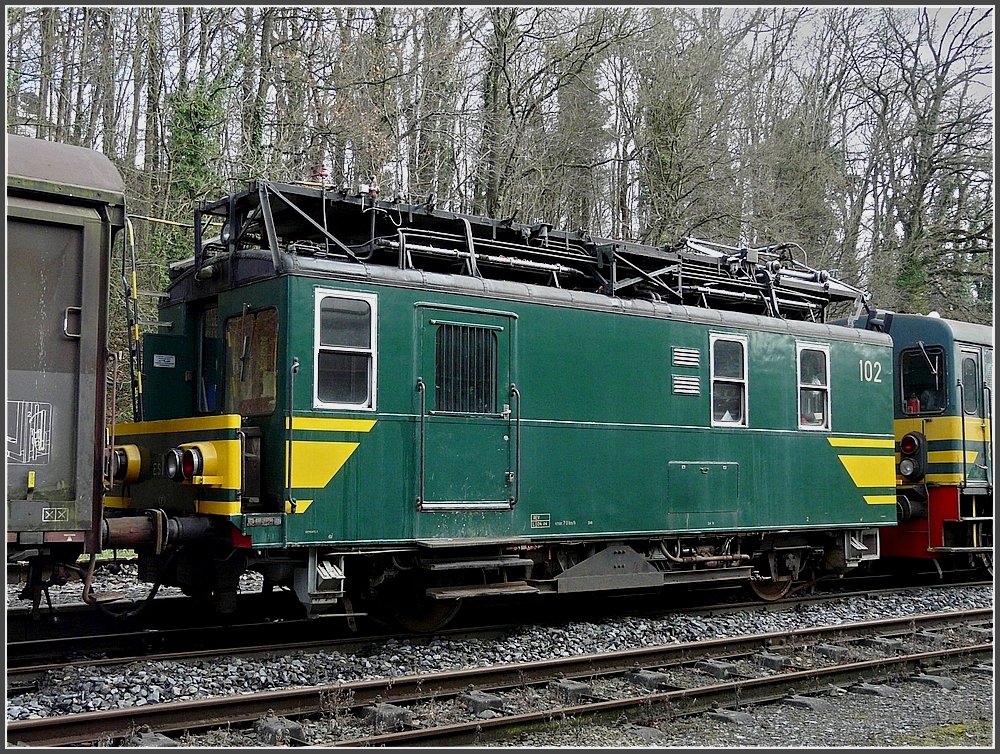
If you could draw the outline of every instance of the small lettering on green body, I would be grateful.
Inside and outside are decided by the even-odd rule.
[[[532,513],[530,516],[530,526],[532,529],[541,528],[549,528],[551,524],[550,514],[546,513]]]

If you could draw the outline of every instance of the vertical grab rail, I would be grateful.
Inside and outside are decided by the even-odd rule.
[[[296,510],[296,502],[292,494],[292,459],[293,437],[294,393],[295,377],[299,370],[299,361],[297,357],[293,357],[289,372],[288,426],[287,431],[288,444],[287,455],[286,488],[285,501],[289,510],[284,512],[295,514]],[[287,526],[285,530],[287,538]]]
[[[959,415],[961,431],[961,458],[962,480],[960,487],[964,490],[968,485],[967,477],[968,473],[966,460],[967,456],[967,442],[965,420],[965,414],[964,387],[962,380],[957,380],[957,385],[959,392]]]
[[[983,380],[984,407],[983,411],[988,429],[988,436],[984,426],[984,453],[986,457],[986,479],[988,489],[992,489],[993,486],[991,477],[992,467],[992,390]]]
[[[515,456],[514,481],[514,493],[510,501],[511,509],[515,506],[519,500],[520,488],[520,476],[521,414],[521,393],[513,382],[510,387],[510,391],[511,397],[516,399],[515,424],[515,443],[514,452]]]
[[[419,437],[419,466],[418,486],[417,509],[421,510],[424,502],[425,486],[425,431],[426,399],[426,386],[422,378],[417,378],[416,389],[420,396]]]
[[[110,405],[105,404],[105,414],[104,419],[106,430],[106,437],[107,445],[104,450],[104,478],[102,482],[104,492],[110,491],[114,485],[115,470],[114,465],[114,449],[116,441],[116,433],[115,426],[117,422],[117,389],[118,369],[120,357],[118,352],[109,352],[106,360],[112,364],[112,376],[110,392]],[[98,545],[100,545],[100,537],[98,537]],[[110,411],[110,420],[108,415]]]

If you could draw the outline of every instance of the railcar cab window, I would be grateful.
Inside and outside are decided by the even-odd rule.
[[[712,426],[747,426],[747,380],[746,337],[714,335],[710,336],[711,350],[712,398]]]
[[[798,379],[799,427],[803,429],[830,429],[829,362],[829,350],[824,346],[797,344]]]
[[[900,353],[900,368],[902,411],[905,414],[942,413],[947,405],[945,363],[942,347],[922,346],[905,350]]]
[[[978,413],[979,407],[979,395],[981,391],[981,387],[979,379],[977,360],[970,356],[963,356],[962,365],[962,391],[963,409],[965,413],[974,415]]]
[[[992,402],[993,386],[993,348],[983,348],[983,401],[984,407],[989,408]]]
[[[377,297],[373,295],[316,289],[314,407],[326,408],[374,409],[376,392],[377,323]]]
[[[254,312],[247,306],[243,313],[225,320],[225,342],[227,357],[227,388],[225,398],[226,412],[248,416],[269,414],[274,411],[276,403],[276,371],[278,316],[276,308],[269,308]]]

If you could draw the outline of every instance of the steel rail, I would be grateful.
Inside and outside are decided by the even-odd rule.
[[[763,649],[872,635],[901,635],[934,628],[992,621],[991,608],[918,615],[856,623],[717,639],[695,643],[657,646],[605,654],[590,654],[529,663],[470,668],[427,675],[398,676],[365,681],[151,705],[140,707],[11,721],[7,725],[7,741],[31,746],[82,744],[127,736],[142,725],[161,732],[201,729],[253,721],[267,714],[291,717],[330,711],[332,700],[350,698],[352,708],[378,703],[415,701],[432,695],[438,698],[460,694],[472,686],[497,690],[542,683],[561,677],[592,677],[620,673],[642,666],[662,666],[755,652]],[[992,654],[992,643],[951,650],[943,650],[912,656],[911,664],[951,654]],[[719,686],[752,689],[760,682],[750,680]],[[883,659],[870,664],[872,668],[885,667],[892,661]]]
[[[62,638],[51,636],[24,641],[10,640],[10,636],[16,633],[8,615],[7,671],[9,687],[13,679],[20,685],[48,670],[78,666],[106,666],[148,660],[179,660],[224,655],[250,656],[263,652],[312,651],[327,648],[350,652],[390,638],[428,640],[432,635],[385,634],[379,633],[273,643],[255,640],[252,634],[253,628],[274,629],[274,623],[218,626],[194,626],[187,628],[142,629],[124,633],[81,634],[80,618],[91,613],[91,607],[73,606],[81,612],[74,617],[63,616],[62,624],[74,627],[75,635]],[[763,611],[785,610],[794,605],[818,603],[839,599],[894,592],[898,589],[867,590],[798,595],[773,602],[756,601],[718,604],[695,604],[637,611],[625,607],[628,615],[657,618],[675,614],[712,615],[744,610]],[[506,630],[514,630],[519,625],[502,622],[438,631],[433,636],[456,638],[495,636]],[[136,654],[116,654],[99,659],[87,658],[85,654],[101,651],[113,645],[123,652],[130,642],[139,646],[129,649]],[[224,633],[227,638],[208,648],[205,643],[213,631]],[[205,648],[174,651],[172,647],[188,645],[196,640]],[[965,586],[993,585],[985,582],[967,582]],[[164,600],[186,600],[190,598],[165,597]],[[955,584],[944,583],[930,586],[951,587]],[[309,620],[294,624],[309,627]],[[559,613],[558,620],[563,621],[567,615]]]
[[[880,680],[918,671],[926,664],[992,656],[994,646],[989,643],[851,663],[821,668],[789,672],[710,685],[587,703],[534,712],[439,726],[413,729],[336,742],[325,747],[398,746],[407,744],[434,745],[476,744],[512,729],[523,730],[548,724],[555,720],[569,718],[600,718],[606,716],[619,720],[622,712],[639,708],[646,710],[661,708],[672,717],[697,714],[719,708],[773,702],[788,697],[791,691],[808,693],[826,690],[832,685],[844,685],[862,680]]]

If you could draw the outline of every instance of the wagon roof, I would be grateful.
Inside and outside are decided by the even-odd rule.
[[[8,189],[28,193],[59,194],[64,201],[85,203],[96,202],[123,205],[125,188],[122,176],[112,162],[102,153],[87,148],[11,134],[6,135],[6,168]]]

